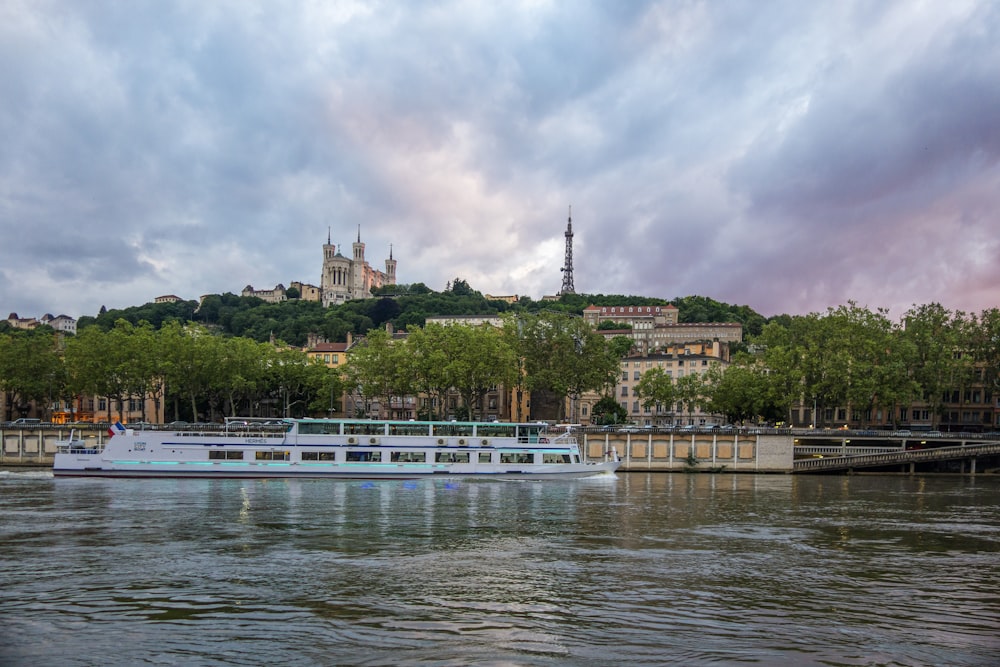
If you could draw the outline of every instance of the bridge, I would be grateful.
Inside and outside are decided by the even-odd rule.
[[[938,447],[927,449],[916,449],[889,451],[874,453],[856,453],[834,456],[814,455],[814,458],[801,458],[793,461],[793,473],[829,472],[891,466],[909,466],[909,472],[913,473],[916,463],[955,460],[968,460],[970,464],[970,474],[975,474],[977,459],[981,457],[1000,455],[1000,442],[990,442],[967,445],[964,441],[962,445]]]

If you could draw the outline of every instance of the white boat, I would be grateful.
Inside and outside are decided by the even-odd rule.
[[[71,432],[69,440],[58,442],[52,471],[55,476],[141,477],[403,479],[443,476],[526,479],[572,478],[614,474],[620,464],[616,451],[606,452],[599,461],[584,460],[573,432],[551,430],[543,423],[396,421],[315,419],[268,421],[229,418],[224,425],[207,425],[179,428],[135,429],[116,424],[107,443],[89,444]]]

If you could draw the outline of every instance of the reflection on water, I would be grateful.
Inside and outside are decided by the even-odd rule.
[[[5,560],[0,577],[0,664],[402,664],[572,665],[750,663],[789,665],[989,665],[1000,650],[1000,603],[995,593],[1000,545],[1000,479],[945,478],[623,474],[613,479],[534,482],[340,482],[321,480],[71,480],[0,473],[0,536]]]

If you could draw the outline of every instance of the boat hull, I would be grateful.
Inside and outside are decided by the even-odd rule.
[[[215,469],[205,470],[150,467],[100,467],[94,466],[72,467],[53,467],[53,475],[57,477],[155,478],[255,479],[286,479],[290,478],[313,479],[365,480],[396,479],[405,480],[435,478],[490,479],[522,480],[527,479],[575,479],[591,477],[613,475],[619,466],[618,462],[610,462],[577,464],[565,470],[502,469],[490,470],[462,471],[445,469],[427,470],[397,470],[389,471],[367,470],[328,470],[324,471],[300,469],[269,470],[262,468],[241,470],[237,469]]]

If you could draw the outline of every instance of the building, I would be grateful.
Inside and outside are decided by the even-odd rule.
[[[519,301],[519,295],[498,295],[484,294],[484,298],[488,300],[497,301],[502,301],[511,304],[513,304]]]
[[[493,315],[445,315],[443,316],[428,316],[425,320],[425,324],[436,324],[444,326],[453,325],[478,326],[486,324],[500,328],[503,324],[503,318]]]
[[[645,406],[635,390],[645,372],[654,368],[659,368],[676,382],[678,378],[694,374],[703,375],[717,365],[727,366],[729,361],[713,353],[728,349],[725,345],[707,343],[703,345],[688,345],[669,353],[659,353],[626,357],[621,360],[621,374],[614,390],[614,395],[628,415],[628,421],[633,424],[656,427],[674,425],[701,425],[722,423],[724,417],[704,412],[699,406],[682,404]],[[601,397],[596,393],[589,393],[581,397],[575,413],[579,422],[585,425],[592,424],[592,407]]]
[[[607,336],[627,336],[635,342],[635,353],[646,354],[665,351],[676,345],[694,341],[718,341],[727,344],[742,341],[742,323],[678,323],[678,310],[675,306],[668,304],[655,306],[645,305],[621,306],[589,306],[583,310],[584,321],[596,328],[605,321],[622,325],[621,329],[603,329],[599,331]]]
[[[249,283],[241,292],[241,297],[254,297],[259,298],[269,303],[279,303],[287,300],[286,288],[280,283],[270,290],[255,290]]]
[[[7,319],[8,324],[15,328],[26,330],[30,330],[42,325],[46,325],[58,332],[75,334],[76,330],[77,320],[66,315],[53,316],[52,314],[47,313],[39,319],[33,318],[19,318],[17,313],[10,313]]]
[[[11,327],[21,329],[28,330],[33,329],[41,323],[35,318],[20,318],[16,312],[11,312],[6,320]]]
[[[49,314],[44,314],[40,320],[41,324],[48,325],[56,331],[66,333],[76,334],[77,328],[77,320],[73,318],[63,314],[56,316]]]
[[[328,241],[323,247],[324,256],[321,280],[322,302],[325,307],[340,304],[349,300],[370,298],[373,289],[396,284],[396,260],[393,259],[391,249],[389,258],[385,262],[385,271],[377,271],[365,260],[365,245],[361,241],[359,228],[357,241],[352,244],[352,254],[350,258],[344,256],[331,241],[328,233]]]
[[[350,348],[353,346],[353,338],[352,334],[348,333],[346,342],[340,343],[330,343],[310,335],[305,352],[310,359],[314,359],[321,362],[329,368],[340,368],[346,364]]]
[[[154,298],[154,303],[174,303],[178,302],[182,300],[181,298],[175,295],[163,295]]]
[[[165,402],[160,398],[155,398],[148,395],[144,398],[134,397],[125,398],[122,402],[105,397],[78,396],[71,400],[55,400],[50,407],[51,422],[61,424],[79,422],[102,423],[120,420],[126,424],[144,421],[151,423],[163,423],[165,415]],[[157,395],[162,397],[162,384]]]
[[[310,284],[297,281],[292,281],[290,285],[289,289],[294,288],[298,290],[299,294],[299,299],[305,301],[314,301],[318,302],[322,300],[322,290],[320,287]]]

